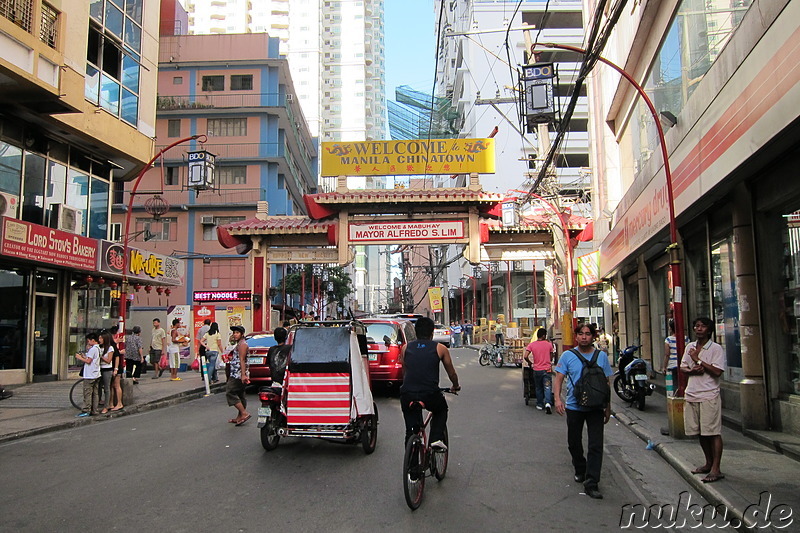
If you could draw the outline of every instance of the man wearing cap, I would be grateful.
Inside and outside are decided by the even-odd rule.
[[[251,415],[246,411],[246,405],[245,388],[250,382],[249,373],[247,370],[247,360],[248,346],[244,338],[245,330],[243,326],[232,326],[230,329],[232,333],[232,338],[235,346],[231,354],[231,359],[229,364],[230,370],[230,376],[226,383],[226,398],[228,405],[236,408],[238,413],[236,417],[229,420],[230,423],[240,426],[250,419]]]

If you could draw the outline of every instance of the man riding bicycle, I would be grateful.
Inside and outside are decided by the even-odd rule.
[[[418,318],[415,324],[416,340],[408,343],[401,349],[400,358],[404,368],[404,380],[400,390],[400,399],[406,427],[406,440],[414,433],[414,429],[422,426],[422,416],[420,411],[411,409],[410,404],[415,401],[420,401],[432,414],[430,434],[432,448],[447,449],[443,439],[445,434],[448,406],[439,386],[439,362],[443,365],[452,384],[451,391],[461,390],[458,379],[448,348],[432,339],[434,331],[434,323],[429,317]]]

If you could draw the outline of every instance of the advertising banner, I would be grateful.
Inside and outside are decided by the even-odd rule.
[[[598,283],[601,281],[599,273],[599,267],[600,255],[599,251],[595,251],[577,258],[577,267],[578,285],[582,287]]]
[[[321,176],[355,176],[485,173],[495,173],[495,139],[448,139],[346,142],[323,142],[321,154]]]
[[[192,355],[191,344],[192,334],[190,325],[192,322],[192,313],[190,305],[176,305],[168,309],[167,320],[167,327],[165,327],[168,337],[170,334],[173,320],[177,318],[181,321],[178,325],[178,332],[181,338],[179,345],[180,359],[189,359]]]
[[[205,320],[210,319],[213,323],[215,320],[215,307],[206,305],[195,305],[193,308],[193,333],[196,340],[195,345],[198,354],[199,354],[200,340],[198,333],[199,329],[203,326]]]
[[[428,293],[431,309],[434,312],[439,312],[443,311],[442,291],[440,287],[428,287]]]
[[[244,318],[245,310],[245,306],[228,306],[227,310],[228,328],[235,326],[242,326]]]
[[[148,282],[157,282],[170,285],[183,285],[185,273],[185,262],[181,259],[163,255],[129,246],[128,248],[127,277],[132,280],[136,279]],[[123,257],[124,250],[121,243],[102,240],[101,245],[99,270],[104,273],[118,275],[122,275]]]
[[[398,222],[376,223],[349,223],[349,239],[351,243],[362,242],[400,242],[431,241],[439,240],[444,242],[448,242],[454,239],[463,239],[465,234],[463,221],[435,221],[431,222]]]
[[[97,268],[98,246],[98,240],[19,220],[2,217],[2,236],[0,240],[0,251],[3,255],[81,270],[93,271]]]

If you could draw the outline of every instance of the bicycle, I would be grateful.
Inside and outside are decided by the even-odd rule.
[[[479,362],[481,366],[488,366],[489,364],[493,364],[498,368],[502,367],[504,363],[509,349],[507,345],[497,346],[487,342],[480,350],[479,355]]]
[[[494,345],[487,343],[480,348],[479,353],[479,364],[482,366],[487,366],[491,364],[492,360],[492,356],[494,348]]]
[[[413,510],[417,509],[422,501],[426,476],[434,476],[439,481],[444,479],[447,468],[449,452],[449,441],[447,429],[442,440],[448,448],[444,450],[432,450],[426,430],[433,414],[428,412],[422,424],[408,439],[405,449],[403,467],[403,479],[404,493],[407,505]],[[424,403],[420,401],[413,401],[412,408],[421,411],[425,408]],[[457,392],[447,388],[442,388],[441,391],[457,395]]]
[[[82,410],[84,405],[83,398],[83,386],[82,384],[85,378],[81,377],[72,385],[70,390],[69,395],[70,402],[75,409]],[[101,386],[98,394],[99,400],[102,400],[102,388]]]

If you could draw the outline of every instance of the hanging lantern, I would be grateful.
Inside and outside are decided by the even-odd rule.
[[[112,290],[117,288],[118,286],[117,282],[116,281],[112,281],[109,285],[109,286]]]
[[[157,194],[144,202],[144,208],[147,213],[153,216],[154,220],[159,220],[161,216],[167,213],[170,207],[169,203]]]
[[[138,283],[135,283],[133,286],[134,289],[137,293],[142,287],[142,285]]]
[[[156,288],[156,290],[157,294],[161,295],[164,291],[164,289],[160,286]]]
[[[85,278],[86,283],[88,284],[93,282],[94,280],[94,279],[91,275],[87,275]]]
[[[188,188],[198,192],[200,191],[214,188],[215,155],[203,150],[204,151],[188,152]]]
[[[171,292],[172,292],[170,288],[166,288],[164,291],[164,293],[167,295],[165,296],[170,296]]]
[[[152,290],[152,286],[148,285],[145,285],[144,288],[145,292],[147,292],[149,294]]]
[[[105,280],[102,276],[98,278],[97,281],[98,284],[103,285],[105,282]]]

